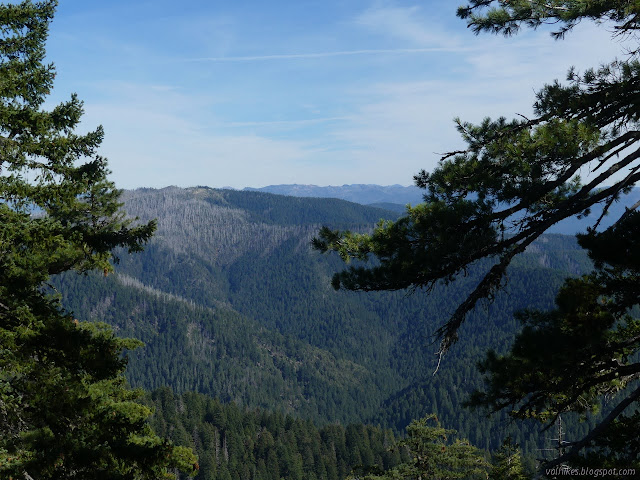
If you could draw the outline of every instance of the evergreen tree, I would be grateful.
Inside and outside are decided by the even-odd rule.
[[[486,478],[489,465],[483,457],[480,451],[466,440],[457,439],[451,443],[451,438],[455,435],[455,431],[442,428],[436,416],[430,415],[419,420],[413,421],[407,428],[407,438],[399,443],[397,447],[408,449],[412,458],[410,462],[404,463],[385,472],[362,475],[358,473],[350,475],[352,480],[360,479],[365,480],[424,480],[428,479],[439,480]]]
[[[408,209],[406,216],[395,222],[383,222],[369,235],[323,229],[314,244],[320,251],[336,250],[344,260],[376,257],[380,262],[369,268],[359,263],[334,276],[333,287],[357,290],[389,290],[416,287],[432,288],[437,282],[452,283],[475,264],[485,268],[484,275],[439,331],[441,355],[456,342],[460,325],[479,300],[491,299],[504,284],[505,273],[512,260],[551,226],[571,216],[587,214],[592,206],[603,205],[603,213],[579,239],[596,264],[596,271],[582,279],[568,280],[557,298],[557,309],[549,313],[527,312],[520,315],[526,325],[509,355],[502,357],[491,353],[481,367],[487,374],[487,391],[475,394],[473,403],[499,410],[514,406],[513,415],[520,418],[536,418],[550,425],[563,412],[576,411],[582,414],[595,410],[604,398],[616,398],[601,422],[582,439],[571,441],[565,454],[549,463],[548,467],[567,462],[599,461],[608,458],[637,463],[638,441],[630,441],[614,452],[615,438],[633,438],[640,426],[638,415],[625,416],[640,400],[638,351],[640,347],[640,325],[632,313],[639,303],[638,262],[638,204],[633,205],[604,232],[598,227],[611,206],[640,179],[640,105],[640,49],[632,45],[625,58],[582,73],[570,69],[566,86],[556,81],[538,92],[532,118],[485,120],[479,125],[455,121],[467,148],[445,154],[433,173],[421,172],[414,177],[417,185],[425,189],[425,203]],[[560,39],[582,20],[601,22],[633,41],[640,26],[640,2],[621,0],[512,0],[471,0],[457,12],[477,34],[486,31],[512,36],[523,26],[557,25],[554,36]],[[585,170],[593,174],[584,184],[577,174]]]
[[[582,439],[570,439],[563,454],[550,462],[548,468],[566,462],[602,467],[632,466],[640,469],[640,444],[637,439],[640,416],[624,414],[627,408],[637,406],[640,399],[640,386],[637,381],[640,371],[637,353],[640,347],[640,319],[630,313],[637,304],[640,290],[640,259],[637,252],[637,241],[640,230],[640,212],[631,212],[613,228],[599,234],[579,235],[579,242],[588,250],[597,268],[590,274],[576,279],[568,279],[556,298],[557,308],[549,312],[529,311],[521,312],[520,316],[525,325],[508,354],[500,356],[491,351],[480,365],[481,371],[487,374],[483,391],[475,391],[470,400],[471,405],[488,407],[495,411],[508,407],[515,418],[536,418],[551,426],[564,412],[577,412],[583,416],[599,411],[605,398],[615,399],[612,407],[607,408],[600,423]]]
[[[122,373],[127,361],[120,356],[124,350],[137,347],[140,342],[116,338],[107,326],[76,321],[43,287],[51,275],[71,270],[82,272],[97,269],[109,273],[113,248],[124,247],[130,252],[139,251],[154,231],[155,223],[135,226],[120,213],[119,192],[107,178],[106,160],[95,153],[104,135],[101,128],[82,136],[73,132],[82,115],[82,104],[75,96],[47,112],[42,107],[54,83],[54,67],[43,63],[48,27],[56,8],[56,1],[24,2],[0,6],[0,477],[13,479],[82,478],[105,479],[167,478],[176,467],[189,472],[194,471],[195,458],[189,449],[177,448],[154,434],[146,422],[151,410],[135,402],[142,392],[127,389]]]
[[[518,445],[513,443],[510,436],[503,443],[502,447],[493,455],[492,464],[490,471],[489,480],[527,480],[527,476],[525,473],[522,463],[521,452]]]
[[[479,126],[456,120],[457,127],[468,148],[443,155],[439,168],[430,173],[423,171],[414,176],[416,185],[426,190],[424,203],[408,209],[406,216],[396,221],[382,221],[371,235],[322,229],[314,244],[321,251],[336,250],[344,260],[376,257],[381,264],[368,268],[359,264],[334,275],[333,286],[356,290],[393,290],[411,287],[431,288],[440,281],[450,282],[480,260],[488,257],[496,260],[470,294],[440,331],[443,352],[456,341],[458,328],[478,300],[491,297],[501,286],[506,269],[512,260],[551,226],[568,217],[587,213],[594,204],[605,204],[604,212],[640,179],[637,121],[640,114],[636,100],[640,94],[640,64],[633,53],[625,61],[617,60],[596,70],[588,70],[581,75],[571,69],[566,86],[555,81],[538,92],[534,118],[484,120]],[[515,0],[509,2],[474,0],[458,12],[476,32],[491,31],[512,35],[523,24],[535,27],[543,23],[557,23],[561,25],[558,35],[562,35],[583,18],[611,20],[617,33],[633,33],[636,29],[640,8],[636,2],[618,1],[567,1]],[[598,173],[589,183],[581,184],[578,172],[587,168]],[[601,218],[591,227],[595,231]]]

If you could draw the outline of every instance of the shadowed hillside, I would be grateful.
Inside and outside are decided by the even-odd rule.
[[[485,420],[459,406],[469,391],[480,382],[474,363],[491,347],[503,351],[519,327],[512,314],[515,309],[534,306],[551,307],[555,290],[565,275],[583,272],[589,264],[572,237],[548,235],[534,245],[512,267],[507,290],[492,304],[473,313],[461,334],[461,340],[444,360],[436,377],[431,376],[437,363],[431,335],[473,285],[474,271],[448,289],[440,285],[429,295],[423,292],[356,293],[332,290],[330,276],[342,266],[339,259],[312,251],[309,242],[321,225],[362,231],[370,229],[381,218],[395,218],[397,213],[334,199],[296,198],[256,192],[172,187],[159,190],[146,189],[124,192],[125,210],[143,221],[158,218],[158,232],[143,254],[123,255],[113,277],[68,275],[60,280],[65,302],[79,318],[108,322],[116,327],[119,334],[139,337],[148,346],[131,354],[127,376],[133,385],[152,389],[166,384],[178,392],[195,391],[249,406],[281,410],[321,423],[371,420],[400,432],[411,419],[436,411],[444,422],[481,447],[501,441],[504,418]],[[532,449],[536,439],[526,432],[525,442]]]

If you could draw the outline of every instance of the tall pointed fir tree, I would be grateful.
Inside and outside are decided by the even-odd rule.
[[[43,287],[50,276],[71,270],[82,272],[94,269],[110,272],[113,248],[123,247],[130,252],[139,251],[155,230],[155,223],[135,226],[120,213],[119,193],[108,179],[107,161],[96,153],[104,135],[101,128],[85,135],[73,133],[82,116],[82,104],[75,96],[48,111],[42,107],[52,87],[55,74],[53,66],[44,63],[46,37],[56,6],[56,1],[28,2],[0,5],[0,477],[4,479],[146,479],[171,478],[176,468],[193,473],[196,459],[189,449],[177,448],[154,434],[145,421],[151,411],[135,402],[141,393],[125,386],[123,350],[138,347],[138,341],[116,338],[107,326],[75,321]]]
[[[531,118],[485,120],[477,126],[457,120],[457,127],[467,147],[444,155],[438,167],[431,174],[423,171],[414,176],[417,185],[425,189],[425,203],[409,209],[403,219],[379,224],[371,235],[322,229],[314,244],[317,249],[337,251],[344,260],[378,258],[376,266],[352,265],[334,276],[333,287],[367,291],[421,287],[430,290],[437,282],[452,283],[470,267],[487,268],[476,286],[439,330],[441,356],[456,342],[460,325],[479,300],[490,299],[504,285],[505,271],[514,257],[523,252],[551,226],[567,218],[588,213],[592,207],[600,207],[603,213],[578,240],[594,261],[595,271],[581,279],[568,280],[559,295],[555,312],[523,312],[525,327],[508,356],[489,355],[481,367],[487,375],[486,390],[473,396],[472,403],[499,410],[508,408],[516,418],[536,418],[550,425],[561,413],[573,411],[583,414],[596,409],[605,398],[609,406],[601,421],[586,437],[567,442],[565,454],[549,463],[638,465],[640,417],[638,410],[640,395],[639,377],[640,323],[636,317],[640,294],[640,265],[638,261],[640,217],[635,203],[605,231],[601,227],[602,218],[640,179],[640,68],[637,32],[640,27],[640,2],[623,0],[471,0],[457,11],[473,31],[515,35],[523,26],[533,28],[548,24],[555,25],[553,35],[560,40],[580,21],[594,20],[629,40],[624,58],[582,73],[570,69],[566,85],[556,81],[539,90]],[[582,182],[577,174],[588,171],[588,181]]]

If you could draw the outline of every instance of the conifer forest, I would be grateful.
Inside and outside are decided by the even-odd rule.
[[[582,72],[566,64],[567,79],[537,86],[533,114],[455,122],[462,147],[440,154],[436,168],[406,173],[416,187],[276,185],[242,190],[201,185],[119,188],[101,151],[108,132],[84,122],[85,106],[77,94],[57,91],[55,61],[47,53],[50,31],[63,2],[23,0],[0,5],[0,479],[211,480],[403,480],[589,478],[640,478],[640,191],[636,185],[640,178],[640,3],[627,0],[468,0],[458,7],[456,20],[479,36],[516,37],[541,28],[561,43],[582,23],[603,24],[628,46],[623,55]]]

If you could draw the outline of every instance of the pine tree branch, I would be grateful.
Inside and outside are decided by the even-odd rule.
[[[476,252],[466,264],[476,260],[503,252],[510,247],[514,248],[510,252],[503,256],[499,263],[493,266],[473,291],[457,309],[447,323],[436,331],[436,335],[442,339],[439,352],[445,352],[457,341],[457,331],[465,319],[466,315],[480,299],[487,298],[499,284],[510,262],[515,255],[522,252],[551,226],[566,218],[581,212],[598,202],[620,191],[623,187],[620,182],[589,197],[587,195],[605,180],[618,171],[640,157],[640,148],[620,161],[613,165],[590,183],[586,185],[577,193],[554,208],[555,212],[548,217],[532,223],[521,233],[494,245],[489,248]],[[625,179],[625,184],[632,184],[640,180],[640,173],[634,172]]]
[[[613,202],[617,200],[617,194],[610,195],[610,197],[595,224],[591,227],[591,231],[595,231],[601,222],[603,218],[607,215],[609,209],[613,203]],[[630,185],[630,179],[636,171],[637,172],[640,168],[640,164],[632,169],[625,179],[624,179],[617,184],[618,188],[618,192],[622,191],[625,188]]]
[[[510,263],[514,256],[525,251],[526,249],[541,233],[540,234],[531,236],[503,256],[499,263],[493,266],[470,295],[468,295],[464,302],[460,304],[448,322],[436,331],[436,336],[442,338],[439,354],[446,352],[457,340],[457,332],[459,328],[464,321],[467,313],[471,310],[480,299],[487,298],[498,288]]]
[[[640,399],[640,386],[623,400],[592,430],[580,441],[570,443],[571,448],[568,452],[553,460],[545,464],[546,469],[552,468],[561,464],[577,456],[580,451],[602,434],[615,419],[630,405],[634,402]]]

